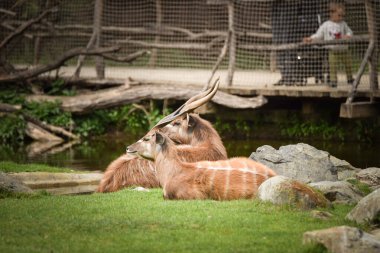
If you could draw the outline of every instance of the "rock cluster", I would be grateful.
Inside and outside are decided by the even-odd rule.
[[[368,233],[364,232],[357,228],[353,227],[343,226],[320,230],[305,232],[303,236],[303,243],[316,243],[324,245],[328,250],[329,252],[340,253],[376,253],[380,252],[380,241],[374,236]]]
[[[373,167],[365,169],[359,169],[354,167],[347,162],[331,155],[327,152],[319,150],[307,144],[300,143],[295,145],[282,146],[278,150],[268,145],[260,147],[251,154],[250,158],[266,165],[277,172],[279,176],[268,179],[259,187],[258,194],[259,199],[277,204],[284,204],[306,209],[326,206],[330,202],[356,205],[345,218],[360,224],[368,224],[372,226],[378,226],[380,222],[380,168]],[[324,245],[329,252],[340,253],[360,252],[367,253],[380,253],[380,232],[366,233],[355,227],[342,226],[321,230],[304,232],[304,243],[316,243]],[[331,214],[313,209],[312,216],[319,219],[329,219]],[[359,188],[359,184],[368,186],[373,192],[366,196]]]

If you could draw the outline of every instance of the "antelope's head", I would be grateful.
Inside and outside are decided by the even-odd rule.
[[[199,118],[200,117],[195,114],[186,114],[176,119],[169,124],[162,128],[161,131],[167,135],[168,137],[176,142],[183,144],[187,144],[191,143],[191,139],[193,138],[192,134],[197,123]]]
[[[211,87],[197,95],[192,97],[178,109],[169,115],[160,120],[145,136],[137,142],[127,147],[127,153],[133,155],[141,157],[145,159],[154,160],[155,155],[158,150],[157,148],[162,136],[158,131],[163,130],[162,133],[166,133],[168,130],[168,134],[174,136],[175,133],[182,132],[182,136],[186,132],[185,127],[182,131],[178,126],[181,124],[175,123],[177,127],[173,128],[169,131],[170,127],[169,128],[162,130],[166,126],[177,119],[181,122],[180,118],[186,116],[190,112],[194,110],[200,106],[208,102],[216,93],[219,86],[219,79],[217,79]],[[175,140],[181,143],[181,139]],[[187,139],[182,138],[182,142]],[[187,140],[186,144],[191,142]],[[189,117],[188,123],[191,121]],[[189,126],[188,125],[186,128],[187,130]],[[158,143],[156,140],[158,137]]]
[[[135,143],[127,147],[127,151],[126,149],[127,154],[133,155],[145,159],[154,161],[157,156],[157,154],[163,150],[164,145],[168,142],[167,137],[166,137],[157,131],[158,132],[151,133],[146,135],[141,139]]]

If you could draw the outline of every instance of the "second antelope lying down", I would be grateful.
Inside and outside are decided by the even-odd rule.
[[[160,120],[151,132],[159,129],[168,134],[168,136],[178,144],[181,159],[185,161],[192,162],[208,159],[213,160],[227,159],[227,154],[219,135],[208,121],[202,119],[197,115],[188,113],[206,103],[214,96],[218,89],[219,85],[218,78],[212,87],[191,98],[173,113]],[[97,190],[99,192],[110,192],[119,190],[125,187],[136,186],[141,186],[151,188],[160,186],[155,174],[154,164],[150,161],[124,154],[112,162],[107,168]]]
[[[277,174],[274,171],[262,164],[247,158],[235,158],[227,160],[213,161],[205,161],[190,163],[181,161],[179,155],[179,151],[172,140],[162,133],[156,132],[151,135],[145,137],[127,148],[127,153],[141,157],[150,160],[154,160],[158,180],[163,188],[165,199],[208,199],[221,200],[244,199],[254,198],[260,185],[267,179]]]
[[[194,114],[187,114],[175,120],[160,130],[167,134],[170,138],[178,143],[177,148],[180,159],[184,161],[193,162],[207,159],[214,160],[227,159],[227,153],[219,135],[209,122]],[[125,154],[114,161],[109,165],[102,179],[98,188],[98,192],[109,192],[116,191],[122,188],[134,185],[148,188],[159,187],[160,185],[157,179],[153,162],[133,156]]]

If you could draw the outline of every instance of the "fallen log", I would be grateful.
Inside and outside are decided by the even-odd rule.
[[[26,128],[25,130],[27,135],[34,140],[35,140],[42,143],[48,143],[50,146],[52,143],[56,143],[57,146],[59,144],[65,141],[61,138],[44,129],[37,125],[30,122],[27,122]]]
[[[193,86],[174,86],[158,84],[143,84],[136,86],[131,86],[127,83],[119,87],[100,90],[86,94],[69,97],[65,96],[29,95],[26,99],[30,101],[40,102],[45,101],[60,101],[62,110],[69,112],[80,114],[88,113],[96,109],[104,109],[122,105],[135,103],[144,100],[154,99],[157,100],[173,99],[180,100],[186,100],[198,93],[201,88]],[[261,96],[249,98],[244,98],[218,91],[212,100],[215,103],[224,106],[237,109],[243,109],[256,108],[263,105],[268,101],[263,97]]]
[[[57,136],[63,137],[67,139],[71,139],[75,140],[80,138],[76,135],[60,127],[48,124],[37,119],[27,114],[22,112],[18,106],[10,105],[11,104],[0,103],[0,112],[9,113],[18,113],[22,115],[27,122],[31,123],[29,126],[30,132],[32,133],[32,130],[37,128],[42,129],[46,132],[47,132],[54,136],[59,135]],[[50,140],[52,139],[48,137],[46,138],[41,138],[37,137],[35,138],[31,135],[32,138],[37,140],[41,139]],[[55,140],[58,141],[62,138],[59,138]]]

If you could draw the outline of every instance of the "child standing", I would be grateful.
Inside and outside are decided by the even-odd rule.
[[[322,24],[319,28],[317,32],[309,37],[303,39],[304,42],[311,42],[314,40],[331,40],[350,38],[353,34],[352,30],[348,27],[347,23],[343,20],[345,13],[345,9],[343,4],[337,3],[331,3],[329,8],[330,14],[330,19]],[[351,56],[348,50],[348,45],[330,45],[325,47],[329,49],[330,84],[328,84],[332,87],[337,87],[337,66],[339,62],[342,62],[344,65],[347,77],[347,81],[349,84],[353,84],[352,67],[351,69],[352,63]]]

